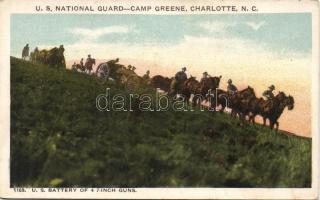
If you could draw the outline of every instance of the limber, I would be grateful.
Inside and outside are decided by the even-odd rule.
[[[171,110],[176,111],[194,111],[194,109],[188,106],[188,101],[185,100],[186,97],[182,95],[178,96],[172,99],[167,95],[159,92],[159,90],[156,90],[155,95],[149,94],[117,94],[111,95],[111,89],[106,87],[106,93],[98,95],[96,98],[96,107],[99,111],[103,112],[108,111],[126,111],[133,112],[134,110],[138,110],[146,112],[158,112]],[[207,94],[203,96],[199,94],[195,95],[195,96],[202,101],[207,99],[210,105],[212,105],[212,99],[217,98],[217,90],[213,93],[210,89]],[[216,111],[213,107],[199,104],[200,111]],[[219,95],[219,98],[224,98],[227,104],[228,100],[227,97]],[[216,103],[215,107],[217,107],[217,100],[214,102]],[[210,96],[210,98],[207,97]]]

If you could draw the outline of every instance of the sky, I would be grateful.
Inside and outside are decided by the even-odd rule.
[[[171,77],[184,66],[186,66],[188,75],[193,75],[199,79],[205,70],[212,76],[222,75],[221,87],[225,89],[227,81],[230,77],[241,90],[249,85],[255,88],[258,96],[271,84],[276,85],[276,92],[281,91],[294,96],[296,104],[293,111],[285,111],[280,120],[280,128],[292,132],[305,136],[311,136],[311,102],[311,54],[312,44],[311,13],[280,13],[278,14],[230,14],[208,15],[108,15],[50,14],[15,14],[11,16],[11,55],[20,57],[23,46],[28,42],[31,50],[37,46],[41,49],[56,46],[63,44],[66,50],[65,55],[67,61],[72,62],[90,54],[96,59],[104,60],[113,59],[119,57],[122,64],[132,64],[136,66],[138,74],[142,75],[146,70],[150,70],[152,75],[160,74]]]

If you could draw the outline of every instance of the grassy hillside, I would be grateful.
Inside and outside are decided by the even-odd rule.
[[[103,83],[95,77],[65,70],[52,69],[45,66],[32,64],[15,58],[11,58],[11,186],[53,186],[130,187],[311,187],[311,139],[288,135],[281,132],[277,133],[259,125],[253,125],[242,128],[236,125],[238,121],[225,114],[195,111],[196,112],[145,112],[141,113],[129,112],[99,112],[95,105],[95,98],[109,87],[115,92],[128,93],[125,87],[111,82]]]

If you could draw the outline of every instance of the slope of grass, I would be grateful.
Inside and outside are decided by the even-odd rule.
[[[289,136],[281,132],[277,133],[259,125],[252,125],[244,128],[237,126],[238,121],[225,114],[198,111],[190,112],[145,112],[141,113],[129,112],[101,112],[96,109],[95,98],[109,87],[115,92],[127,94],[127,89],[123,86],[111,82],[103,83],[95,77],[69,71],[55,69],[11,58],[11,186],[54,186],[129,187],[311,187],[311,139],[294,136]]]

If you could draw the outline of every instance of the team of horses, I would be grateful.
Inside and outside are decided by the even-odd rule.
[[[66,68],[66,64],[64,54],[64,49],[63,45],[58,46],[60,47],[55,47],[49,50],[44,49],[42,50],[38,50],[37,48],[32,52],[30,54],[30,58],[31,62],[36,62],[48,65],[51,67],[62,68]]]
[[[279,124],[278,120],[286,107],[291,111],[294,107],[294,99],[291,95],[287,96],[284,92],[279,92],[274,98],[267,100],[257,97],[253,88],[249,86],[243,90],[233,93],[225,91],[219,88],[220,81],[222,77],[208,77],[199,81],[194,77],[192,76],[183,82],[183,87],[176,91],[172,91],[171,84],[174,78],[170,78],[159,75],[156,75],[151,78],[146,80],[139,76],[130,68],[120,64],[107,62],[103,62],[98,65],[97,69],[102,69],[103,74],[112,80],[134,87],[136,85],[148,85],[156,89],[160,89],[172,97],[176,97],[177,95],[184,98],[184,100],[188,105],[191,97],[192,106],[203,105],[201,104],[209,102],[209,106],[215,111],[219,106],[222,113],[227,108],[231,108],[231,117],[239,117],[241,124],[243,125],[249,122],[255,123],[255,116],[260,115],[263,119],[263,124],[266,125],[266,121],[269,120],[269,125],[272,130],[276,125],[276,130],[278,130]],[[52,67],[62,68],[66,67],[63,44],[59,47],[55,47],[49,50],[36,50],[30,54],[30,60],[33,62],[37,62],[48,65]],[[95,59],[91,59],[91,63],[87,61],[85,65],[76,64],[75,69],[85,72],[91,73],[95,64]],[[94,74],[99,76],[97,70]],[[209,94],[211,91],[213,95]]]
[[[193,96],[191,100],[193,106],[198,105],[205,102],[209,102],[209,106],[214,110],[218,107],[220,107],[220,112],[224,112],[227,107],[231,109],[231,117],[239,117],[242,125],[246,124],[248,122],[255,123],[256,116],[259,115],[263,118],[263,123],[265,126],[268,119],[270,128],[278,130],[279,124],[278,120],[286,107],[291,111],[294,107],[294,98],[290,95],[287,96],[284,92],[279,92],[274,98],[267,100],[257,97],[253,88],[249,86],[242,90],[233,93],[225,91],[219,88],[221,76],[217,77],[210,77],[200,82],[195,79],[195,77],[191,77],[184,82],[183,88],[178,92],[188,103],[192,94]],[[170,85],[173,79],[173,78],[164,77],[160,75],[153,76],[149,82],[152,87],[160,89],[170,94]],[[210,90],[212,93],[208,95]]]

